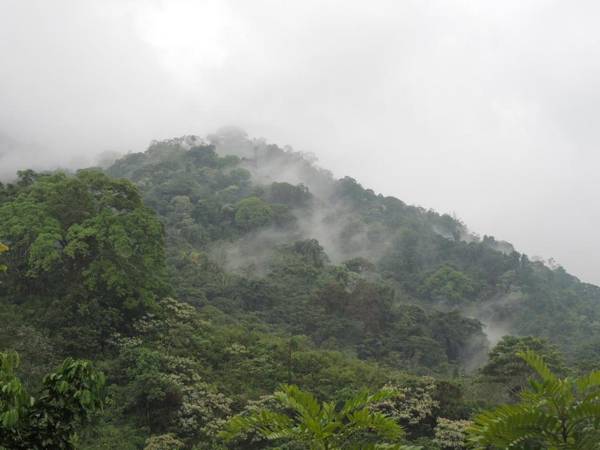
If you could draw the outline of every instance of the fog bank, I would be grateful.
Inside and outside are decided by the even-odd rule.
[[[595,22],[600,4],[589,1],[570,3],[538,0],[493,2],[443,1],[372,2],[334,1],[168,1],[4,0],[0,5],[0,176],[6,177],[21,167],[77,167],[96,163],[98,154],[109,151],[142,151],[151,140],[187,134],[205,135],[223,125],[234,124],[276,143],[316,154],[321,164],[336,176],[351,175],[374,190],[444,212],[455,212],[471,229],[512,242],[522,252],[554,259],[583,279],[600,283],[600,244],[593,237],[600,221],[600,203],[596,201],[599,132],[600,32]]]

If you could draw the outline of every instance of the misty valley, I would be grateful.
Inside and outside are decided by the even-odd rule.
[[[596,449],[600,448],[600,287],[580,281],[560,266],[529,257],[505,241],[473,233],[460,219],[377,193],[349,177],[337,178],[316,164],[311,156],[252,137],[232,126],[204,137],[188,136],[153,142],[144,153],[127,153],[103,165],[74,171],[20,171],[15,179],[0,186],[0,448],[109,450],[250,449]]]

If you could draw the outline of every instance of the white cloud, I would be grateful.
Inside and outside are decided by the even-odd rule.
[[[206,133],[223,124],[238,124],[254,135],[316,153],[324,166],[341,175],[350,174],[376,190],[443,211],[456,211],[476,231],[512,241],[525,252],[553,257],[584,279],[600,281],[598,258],[600,246],[593,238],[600,219],[600,207],[596,201],[600,107],[600,31],[595,23],[600,7],[595,1],[565,2],[546,0],[470,1],[464,0],[388,1],[172,0],[44,1],[6,0],[0,4],[0,131],[22,142],[35,142],[48,148],[2,159],[1,164],[68,163],[73,157],[108,150],[142,149],[150,139],[193,133]]]

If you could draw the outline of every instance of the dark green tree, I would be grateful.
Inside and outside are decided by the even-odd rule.
[[[501,385],[510,398],[514,400],[518,399],[520,391],[527,386],[529,377],[534,374],[534,370],[518,354],[529,349],[544,357],[545,363],[554,371],[560,374],[565,374],[566,368],[563,358],[556,346],[543,339],[530,336],[522,337],[504,336],[489,353],[489,360],[481,369],[482,381],[489,382]]]
[[[19,364],[19,358],[15,352],[0,353],[0,446],[9,449],[35,450],[48,449],[74,449],[73,439],[78,429],[86,422],[103,406],[105,380],[103,374],[97,371],[90,362],[68,359],[54,372],[44,377],[42,389],[35,398],[29,395],[15,372]]]

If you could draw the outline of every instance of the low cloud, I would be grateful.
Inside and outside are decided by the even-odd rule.
[[[455,211],[473,230],[507,240],[526,253],[551,257],[585,280],[600,282],[599,264],[600,244],[593,239],[600,219],[600,207],[596,199],[599,131],[600,32],[596,23],[600,5],[589,0],[574,3],[510,0],[500,2],[430,1],[383,1],[372,4],[340,0],[289,2],[274,1],[109,0],[104,2],[65,0],[5,0],[0,7],[0,136],[0,175],[4,180],[20,168],[73,167],[95,163],[102,152],[142,151],[152,139],[189,134],[205,135],[225,124],[238,124],[254,136],[316,154],[322,166],[338,176],[350,175],[377,191],[444,212]]]

